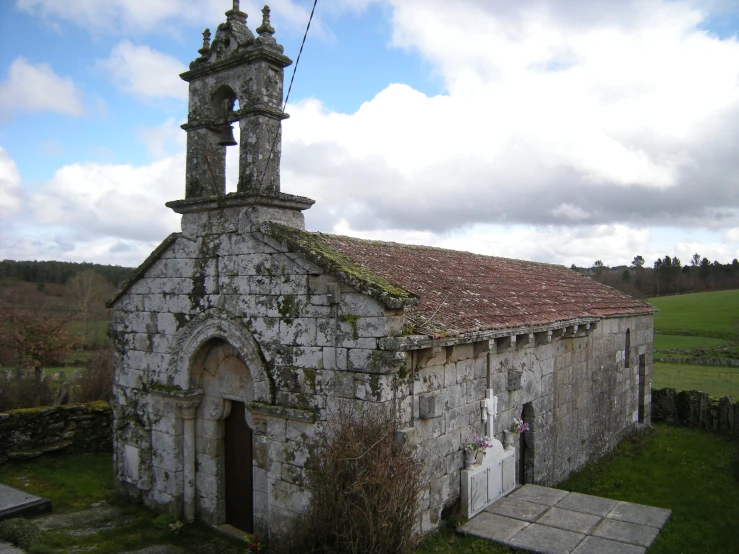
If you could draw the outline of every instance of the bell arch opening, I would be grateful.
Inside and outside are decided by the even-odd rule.
[[[233,122],[238,123],[236,112],[240,109],[238,97],[231,87],[227,85],[221,85],[210,95],[210,110],[213,123],[213,129],[217,136],[217,144],[222,153],[223,157],[225,184],[225,193],[235,192],[237,187],[239,168],[239,133],[234,130]],[[235,145],[237,148],[228,148]],[[222,160],[219,153],[219,162]]]

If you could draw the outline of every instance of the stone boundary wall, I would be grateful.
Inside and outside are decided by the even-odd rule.
[[[71,404],[59,406],[47,406],[9,411],[0,414],[0,465],[11,459],[25,459],[37,457],[47,453],[63,450],[70,452],[83,451],[112,451],[112,409],[106,402],[99,401],[86,404]]]
[[[711,396],[707,393],[695,390],[687,391],[677,391],[671,388],[652,389],[652,422],[661,422],[691,427],[698,427],[706,430],[739,437],[739,402],[732,403],[731,397],[726,396],[719,399]]]
[[[718,366],[739,367],[739,360],[734,360],[715,358],[693,358],[689,359],[669,357],[655,357],[654,360],[656,362],[697,365],[709,365]]]

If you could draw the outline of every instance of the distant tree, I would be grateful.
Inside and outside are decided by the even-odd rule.
[[[640,255],[636,255],[638,256],[635,256],[631,263],[631,267],[636,270],[637,269],[642,269],[645,263],[645,259]]]
[[[101,275],[92,269],[86,269],[73,277],[69,283],[69,290],[76,309],[79,313],[83,321],[83,331],[82,346],[84,349],[87,345],[88,325],[90,313],[92,309],[103,302],[106,296],[109,296],[111,292],[111,286],[107,280]]]
[[[630,284],[632,280],[632,276],[630,271],[626,268],[621,275],[621,282],[625,284]]]
[[[690,262],[691,266],[695,267],[699,267],[701,262],[701,258],[699,254],[698,253],[694,253],[692,257]]]
[[[593,268],[595,272],[596,276],[600,277],[606,267],[604,263],[600,260],[596,260],[593,265]]]
[[[0,347],[11,349],[16,353],[16,360],[19,367],[30,366],[40,373],[43,367],[63,363],[66,357],[75,348],[75,339],[71,329],[71,324],[75,315],[69,315],[62,317],[38,311],[21,309],[14,306],[4,305],[0,307]]]

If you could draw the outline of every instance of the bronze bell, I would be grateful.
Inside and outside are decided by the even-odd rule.
[[[232,146],[237,144],[237,143],[234,137],[233,130],[232,126],[227,123],[222,126],[218,142],[218,145],[223,146]]]

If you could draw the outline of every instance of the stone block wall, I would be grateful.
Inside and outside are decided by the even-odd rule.
[[[49,406],[15,410],[0,414],[0,465],[11,459],[25,459],[37,457],[50,452],[81,452],[90,451],[103,452],[110,451],[112,447],[112,410],[106,402],[99,401],[86,404],[73,404],[58,406]]]
[[[261,232],[250,232],[249,210],[223,209],[216,218],[205,212],[183,216],[183,234],[173,236],[116,305],[110,331],[116,346],[116,475],[119,491],[139,497],[152,506],[175,513],[182,511],[187,481],[182,469],[184,423],[178,393],[217,386],[204,381],[216,378],[201,369],[203,357],[222,340],[235,348],[249,374],[245,382],[220,382],[218,394],[206,391],[196,417],[198,515],[210,523],[222,523],[223,507],[215,500],[224,484],[217,446],[222,437],[224,407],[214,405],[215,397],[244,402],[250,407],[247,419],[254,433],[255,521],[277,534],[306,506],[305,475],[308,442],[319,425],[342,404],[386,404],[409,396],[409,381],[398,376],[405,364],[405,354],[378,350],[378,338],[401,334],[404,322],[402,311],[387,309],[373,299],[354,290]]]
[[[491,386],[499,401],[496,438],[523,413],[533,428],[526,435],[527,481],[551,485],[613,448],[626,433],[649,422],[652,316],[606,318],[591,324],[550,329],[519,329],[511,335],[464,344],[449,343],[407,352],[384,349],[403,333],[404,315],[351,288],[257,228],[249,208],[223,208],[219,211],[184,214],[181,234],[172,236],[157,250],[136,281],[116,303],[111,331],[116,347],[115,465],[118,490],[142,498],[147,504],[178,516],[190,509],[210,524],[224,523],[223,425],[232,402],[245,402],[247,422],[254,433],[254,531],[280,536],[307,506],[310,441],[325,420],[340,407],[394,406],[426,461],[420,532],[424,535],[438,525],[442,509],[459,499],[463,440],[473,434],[484,434],[480,403]],[[186,467],[189,431],[193,435],[193,476]],[[630,332],[629,367],[625,367],[625,335]],[[647,408],[640,411],[639,361],[643,362],[641,403]]]
[[[739,437],[739,402],[732,402],[732,398],[728,396],[720,398],[713,397],[706,393],[695,390],[687,391],[677,391],[671,388],[653,389],[652,394],[651,414],[653,422],[661,422],[690,427],[698,427],[705,430]]]
[[[651,380],[652,316],[602,319],[595,328],[581,331],[579,337],[573,328],[564,328],[550,333],[526,333],[468,344],[431,348],[409,353],[408,364],[411,369],[413,415],[420,448],[428,462],[426,470],[429,488],[422,501],[423,515],[421,529],[424,534],[436,527],[443,509],[456,501],[460,493],[460,470],[463,466],[462,443],[469,435],[485,433],[480,404],[488,387],[488,367],[499,410],[495,424],[496,438],[502,441],[503,434],[522,413],[532,428],[524,435],[527,442],[527,481],[545,485],[553,485],[567,478],[569,474],[614,448],[622,438],[633,430],[650,424],[649,389]],[[639,356],[644,364],[643,376],[645,388],[643,416],[639,423]],[[630,331],[630,367],[624,367],[626,329]]]

